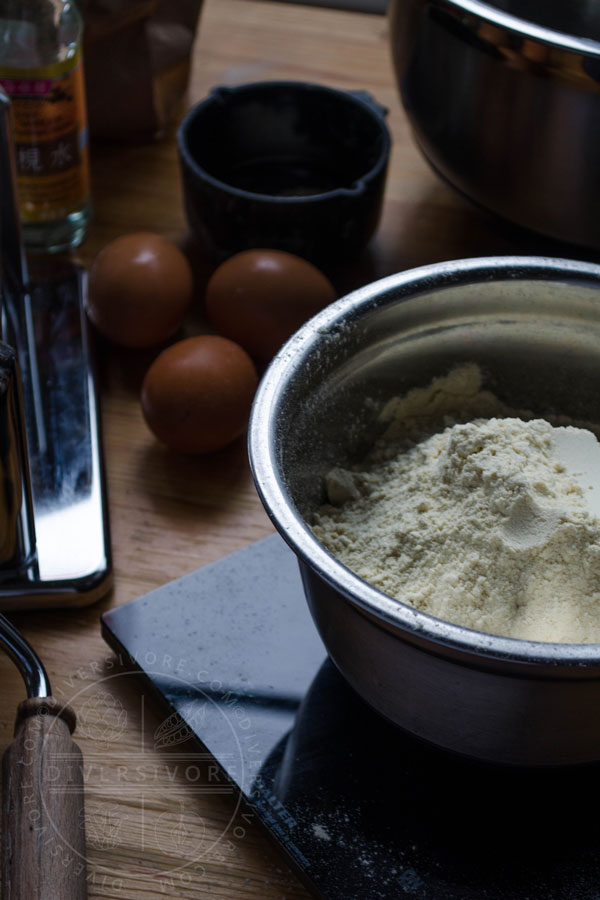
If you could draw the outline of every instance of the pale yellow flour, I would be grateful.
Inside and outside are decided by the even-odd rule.
[[[593,434],[570,426],[556,428],[544,419],[525,420],[509,415],[493,394],[482,391],[478,367],[465,366],[422,390],[391,402],[382,415],[392,423],[363,466],[353,470],[333,470],[326,479],[330,501],[315,517],[314,533],[332,553],[359,576],[394,597],[436,617],[485,632],[532,640],[584,643],[600,642],[600,521],[590,501],[593,485],[587,483],[579,463],[600,450]],[[565,447],[575,446],[574,467],[565,459]]]

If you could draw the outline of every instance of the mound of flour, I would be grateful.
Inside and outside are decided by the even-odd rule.
[[[546,420],[496,416],[456,422],[450,422],[444,385],[433,393],[438,407],[423,416],[424,403],[392,409],[392,428],[360,469],[332,471],[327,479],[330,503],[317,512],[313,532],[333,554],[362,578],[392,596],[436,617],[481,631],[523,639],[577,643],[600,642],[600,526],[598,492],[600,481],[600,446],[592,432],[571,426],[555,427]],[[494,396],[475,392],[460,411],[494,407]],[[436,417],[442,430],[427,433]]]

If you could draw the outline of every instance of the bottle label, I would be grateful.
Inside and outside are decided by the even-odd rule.
[[[88,136],[81,55],[79,51],[73,58],[55,65],[34,69],[0,67],[0,84],[11,99],[15,141],[17,177],[22,221],[26,223],[41,223],[59,220],[84,207],[89,200],[89,161]]]

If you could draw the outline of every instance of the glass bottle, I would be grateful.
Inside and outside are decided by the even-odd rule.
[[[91,213],[89,178],[89,150],[81,49],[83,23],[75,4],[69,0],[0,0],[0,83],[11,99],[14,131],[20,208],[25,243],[28,249],[46,252],[58,252],[78,245],[84,239]]]

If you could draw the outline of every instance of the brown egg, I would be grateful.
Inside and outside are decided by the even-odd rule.
[[[241,434],[245,429],[258,380],[255,366],[246,352],[236,343],[218,335],[204,335],[185,339],[172,345],[159,354],[150,367],[143,382],[141,397],[143,414],[150,429],[160,441],[177,451],[190,454],[208,453],[223,447]]]
[[[184,254],[172,243],[160,235],[140,232],[121,236],[107,245],[96,257],[89,274],[88,297],[88,316],[100,333],[116,343],[129,347],[147,347],[167,339],[179,328],[192,298],[193,282],[191,268]]]
[[[215,270],[208,283],[205,298],[207,314],[211,322],[220,333],[239,343],[254,357],[262,361],[268,361],[286,340],[309,318],[337,298],[335,290],[325,275],[313,265],[305,260],[284,251],[261,249],[243,251],[230,258]]]

